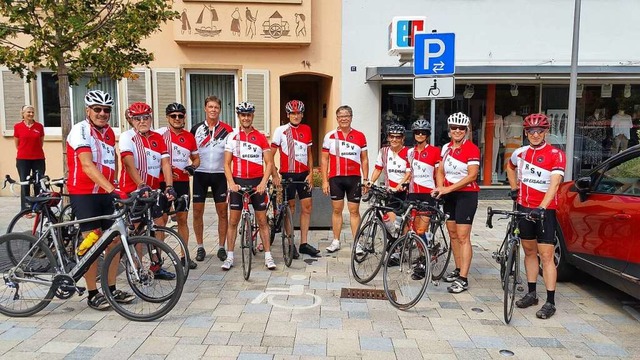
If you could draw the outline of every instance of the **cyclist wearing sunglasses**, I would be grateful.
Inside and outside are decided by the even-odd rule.
[[[431,193],[436,186],[435,181],[435,172],[441,161],[441,156],[440,149],[428,143],[431,132],[431,127],[429,121],[424,119],[419,119],[412,124],[412,130],[415,141],[415,147],[409,150],[408,157],[411,168],[412,175],[407,199],[411,201],[420,201],[427,202],[434,206],[436,205]],[[420,216],[415,219],[416,232],[421,235],[427,233],[429,222],[429,218],[424,216]]]
[[[442,164],[437,168],[436,177],[437,188],[431,193],[438,198],[444,196],[445,201],[443,209],[449,216],[446,224],[450,237],[456,268],[450,273],[444,276],[444,281],[453,283],[446,289],[451,293],[459,293],[468,290],[468,275],[473,254],[470,238],[473,219],[478,205],[478,197],[479,187],[476,181],[479,170],[480,158],[480,149],[469,140],[465,139],[470,125],[470,120],[468,116],[458,111],[447,119],[451,141],[442,147]]]
[[[198,153],[198,149],[194,135],[184,129],[186,118],[186,109],[181,103],[171,103],[166,108],[165,112],[168,125],[157,130],[162,136],[169,153],[173,179],[173,185],[177,197],[190,194],[189,176],[193,175],[200,163],[200,158]],[[181,208],[176,208],[176,219],[178,226],[178,233],[185,242],[185,246],[188,245],[189,234],[188,223],[187,224],[189,204],[187,203]],[[188,265],[191,270],[197,268],[197,263],[190,260]],[[162,217],[162,225],[166,224],[168,220],[168,216],[165,212]],[[166,187],[166,181],[163,181],[160,186],[163,191]],[[185,259],[184,256],[181,260],[184,266]],[[169,205],[165,210],[169,211],[170,203]]]
[[[117,160],[115,148],[116,137],[109,124],[110,116],[114,102],[110,95],[100,90],[92,90],[85,95],[86,115],[86,120],[78,123],[73,126],[67,138],[67,162],[69,171],[67,184],[72,208],[78,220],[112,214],[114,210],[113,205],[113,198],[126,198],[128,194],[116,189]],[[88,306],[97,310],[107,310],[110,306],[105,297],[97,289],[97,263],[94,262],[84,276],[88,291]],[[104,220],[79,224],[84,239],[92,232],[100,233],[112,226],[113,220]],[[116,290],[115,279],[116,268],[110,274],[109,288],[118,302],[129,303],[136,298],[132,295],[120,290]],[[118,243],[119,237],[109,247],[107,251],[111,250]]]
[[[511,190],[510,197],[518,203],[518,210],[530,212],[533,219],[540,219],[540,214],[544,213],[544,221],[521,221],[519,225],[522,244],[525,254],[525,264],[528,286],[528,293],[515,303],[520,308],[526,308],[538,304],[536,285],[539,267],[537,254],[539,253],[543,268],[543,277],[547,293],[546,302],[536,314],[537,318],[546,319],[554,315],[555,311],[555,292],[557,272],[554,262],[555,231],[556,223],[555,210],[557,206],[557,190],[563,179],[566,162],[565,154],[560,150],[546,143],[545,136],[549,132],[550,122],[545,114],[531,114],[524,119],[524,129],[530,144],[514,151],[508,163],[507,174]]]

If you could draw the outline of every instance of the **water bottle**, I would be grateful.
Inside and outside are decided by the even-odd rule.
[[[396,229],[395,222],[391,220],[390,216],[388,214],[384,214],[382,218],[382,220],[388,232],[393,235],[395,233]]]
[[[394,227],[395,231],[396,231],[400,230],[402,226],[403,218],[397,215],[394,223]]]
[[[78,247],[77,251],[77,255],[79,256],[83,256],[87,251],[90,248],[95,244],[100,237],[100,234],[94,230],[89,233],[85,238]]]

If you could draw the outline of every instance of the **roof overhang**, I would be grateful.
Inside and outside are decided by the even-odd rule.
[[[510,83],[514,81],[523,82],[534,82],[559,80],[568,81],[570,77],[570,66],[484,66],[456,66],[455,75],[457,81],[504,83]],[[578,66],[578,80],[583,83],[608,81],[614,83],[624,83],[633,80],[640,80],[640,66]],[[366,67],[366,81],[407,81],[414,78],[413,67],[387,67]]]

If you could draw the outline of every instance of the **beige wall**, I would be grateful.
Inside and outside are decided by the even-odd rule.
[[[200,69],[222,69],[235,71],[238,79],[242,79],[244,69],[269,70],[269,90],[270,126],[272,130],[280,124],[280,76],[294,74],[309,74],[322,76],[320,95],[327,103],[327,117],[320,120],[319,129],[325,132],[335,126],[335,121],[332,115],[340,104],[341,71],[340,67],[341,51],[341,0],[304,0],[299,4],[269,4],[273,7],[297,6],[302,10],[311,12],[311,19],[307,19],[309,41],[307,46],[302,40],[297,43],[277,43],[272,39],[260,45],[256,35],[252,42],[248,42],[197,44],[190,42],[177,44],[175,31],[180,32],[180,25],[170,24],[163,25],[161,32],[143,42],[143,46],[154,52],[156,60],[150,64],[151,73],[158,69],[176,69],[181,76],[178,95],[182,102],[186,103],[186,83],[184,77],[185,71]],[[47,173],[54,178],[62,175],[62,148],[59,137],[49,136],[45,138],[45,152],[47,159]],[[0,175],[9,174],[17,178],[15,167],[15,147],[11,136],[1,136],[0,141],[0,153],[5,155],[0,163]],[[224,2],[216,1],[211,3],[221,9],[225,6],[236,6],[243,9],[248,5],[251,9],[259,5],[252,3]],[[174,9],[180,11],[187,6],[196,6],[191,2],[176,1]],[[29,92],[30,102],[35,105],[38,112],[35,87],[31,86]],[[264,20],[259,18],[263,10],[259,10],[259,16],[256,27],[259,33]],[[298,12],[295,8],[282,11],[283,17]],[[239,81],[237,98],[242,99],[242,81]],[[154,101],[153,86],[147,96]],[[0,194],[5,196],[11,194],[6,190],[1,190]],[[295,31],[295,23],[290,22],[291,32]],[[244,36],[245,25],[243,20],[240,25]],[[190,19],[192,29],[195,24],[195,19]],[[126,100],[122,100],[122,105],[126,106]],[[246,14],[241,10],[242,19]],[[220,9],[219,16],[224,13]],[[18,113],[12,115],[19,117]]]

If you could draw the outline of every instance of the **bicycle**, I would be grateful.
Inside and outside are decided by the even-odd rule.
[[[402,216],[403,229],[407,229],[406,233],[399,237],[389,248],[385,260],[383,274],[383,284],[386,296],[393,306],[401,310],[407,310],[416,305],[423,296],[430,280],[436,285],[446,270],[451,254],[451,248],[448,234],[444,229],[447,216],[441,209],[441,202],[437,202],[435,207],[425,202],[414,201],[409,203]],[[430,228],[425,240],[416,233],[415,224],[416,217],[429,216]]]
[[[270,202],[273,202],[272,208],[271,212],[273,217],[273,221],[269,222],[270,226],[270,244],[273,244],[277,232],[281,232],[282,245],[284,262],[287,267],[291,266],[293,259],[293,255],[295,252],[295,237],[293,223],[293,215],[288,204],[289,200],[286,188],[290,185],[304,184],[306,186],[305,190],[308,190],[308,183],[305,181],[294,181],[290,179],[286,179],[281,182],[281,189],[272,189],[270,192]],[[279,196],[276,194],[281,191],[283,193],[282,200],[278,201]]]
[[[101,279],[108,279],[109,269],[112,265],[117,267],[116,284],[120,290],[128,286],[137,297],[130,304],[118,303],[111,292],[107,281],[101,281],[102,292],[111,306],[117,313],[132,321],[151,321],[166,315],[177,303],[181,295],[185,279],[182,267],[177,265],[179,260],[177,256],[169,246],[151,237],[139,236],[129,237],[125,221],[125,214],[140,194],[135,194],[127,200],[114,200],[116,207],[113,214],[72,221],[49,224],[38,238],[24,233],[11,233],[0,236],[0,271],[5,286],[0,291],[0,313],[13,317],[25,317],[30,316],[44,309],[55,297],[62,300],[68,299],[76,293],[82,296],[86,289],[76,285],[89,268],[119,235],[120,241],[106,254],[101,270]],[[103,233],[97,241],[78,262],[65,251],[59,234],[61,227],[100,220],[114,220],[113,225]],[[174,266],[175,279],[171,281],[157,281],[149,268],[166,259],[165,263]],[[51,197],[36,198],[35,203],[41,204],[51,201]],[[159,251],[164,255],[162,259],[157,258]],[[51,237],[53,246],[48,245]]]
[[[256,253],[254,242],[256,239],[259,228],[256,222],[254,213],[249,208],[251,197],[257,193],[254,187],[246,186],[240,186],[238,192],[242,197],[243,205],[241,213],[240,226],[241,249],[242,259],[243,275],[245,280],[248,280],[251,272],[252,258]]]
[[[515,201],[512,211],[500,210],[495,210],[490,207],[487,210],[487,217],[486,226],[493,229],[492,219],[493,215],[503,215],[510,220],[507,226],[507,231],[503,240],[497,251],[492,254],[492,258],[500,265],[500,276],[503,293],[503,312],[505,323],[509,324],[512,318],[515,301],[516,290],[520,292],[524,290],[520,276],[520,250],[521,242],[519,226],[520,220],[534,221],[528,212],[517,211]],[[543,214],[539,220],[544,221]]]

